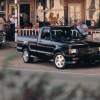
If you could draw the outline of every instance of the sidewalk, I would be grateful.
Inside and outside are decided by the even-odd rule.
[[[6,42],[5,45],[7,47],[16,48],[16,43],[12,41],[13,42]]]
[[[3,65],[4,61],[9,55],[14,53],[15,52],[16,52],[15,48],[5,47],[1,48],[0,49],[0,67]]]

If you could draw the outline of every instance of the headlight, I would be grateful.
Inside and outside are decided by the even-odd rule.
[[[73,54],[78,52],[77,51],[76,49],[71,49],[71,53]]]
[[[77,53],[77,49],[69,49],[69,54],[73,54]]]

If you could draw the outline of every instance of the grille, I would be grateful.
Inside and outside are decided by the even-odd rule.
[[[98,47],[88,47],[86,48],[79,48],[79,54],[90,54],[94,53],[94,54],[98,53],[99,49]]]

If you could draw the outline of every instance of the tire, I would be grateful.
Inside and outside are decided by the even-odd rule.
[[[30,56],[29,51],[26,47],[23,51],[23,56],[22,54],[23,60],[25,63],[29,63],[31,60]]]
[[[63,54],[61,53],[56,53],[54,57],[54,62],[55,66],[59,69],[64,69],[66,65],[66,60]]]

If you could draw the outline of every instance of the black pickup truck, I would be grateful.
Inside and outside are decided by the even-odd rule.
[[[27,34],[22,35],[22,33],[19,33],[17,45],[17,50],[20,52],[22,52],[23,56],[22,56],[25,63],[27,63],[33,61],[36,57],[40,59],[49,60],[53,60],[57,68],[61,69],[65,68],[66,65],[79,63],[80,62],[94,62],[98,60],[99,62],[100,58],[100,44],[92,41],[89,41],[82,37],[82,36],[77,29],[68,26],[64,27],[56,27],[48,26],[50,27],[45,27],[41,28],[39,32],[33,31],[29,34],[31,35],[25,35]]]

